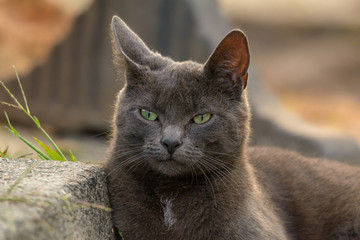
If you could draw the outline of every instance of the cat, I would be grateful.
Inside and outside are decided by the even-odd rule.
[[[296,153],[274,148],[248,146],[250,130],[250,113],[246,91],[250,58],[248,41],[243,32],[235,29],[227,34],[203,65],[192,61],[177,62],[150,50],[140,38],[118,17],[114,15],[112,23],[115,62],[120,70],[118,74],[124,74],[126,83],[117,96],[112,138],[106,170],[113,221],[118,239],[151,239],[192,240],[209,239],[213,240],[258,239],[360,239],[360,169],[322,159],[309,159]]]

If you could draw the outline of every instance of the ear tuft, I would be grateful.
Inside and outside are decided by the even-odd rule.
[[[204,67],[205,72],[209,78],[216,78],[223,79],[225,86],[232,86],[232,88],[241,88],[241,90],[246,88],[247,82],[249,64],[250,60],[250,56],[247,38],[244,33],[239,30],[233,30],[224,37],[224,38],[218,45],[207,61]]]

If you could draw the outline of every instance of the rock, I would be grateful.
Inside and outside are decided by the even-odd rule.
[[[105,175],[101,166],[80,163],[38,160],[8,159],[0,159],[0,213],[0,239],[8,240],[23,239],[35,240],[64,239],[113,239],[112,225],[111,221]],[[8,197],[6,192],[14,186]],[[27,171],[26,176],[22,175]]]

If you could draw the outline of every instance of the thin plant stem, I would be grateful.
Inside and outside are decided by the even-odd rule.
[[[13,68],[15,72],[17,79],[19,87],[20,87],[23,98],[26,108],[26,112],[30,115],[30,110],[28,106],[27,100],[22,86],[18,73],[15,66],[13,64]]]
[[[0,104],[1,104],[11,107],[16,108],[22,110],[21,108],[16,105],[5,102],[0,102]]]
[[[25,113],[26,111],[17,99],[6,86],[1,80],[0,83],[10,96],[16,103],[18,107],[16,107],[24,111]],[[3,102],[1,102],[2,104],[9,105],[11,106],[12,104],[7,103]]]

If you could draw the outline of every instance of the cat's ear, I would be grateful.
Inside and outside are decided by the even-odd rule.
[[[111,25],[114,39],[118,48],[119,52],[127,63],[131,65],[136,66],[141,65],[143,59],[153,54],[145,44],[119,17],[113,16]]]
[[[204,71],[208,78],[221,80],[221,84],[226,88],[239,89],[243,90],[247,87],[248,70],[250,58],[248,43],[247,39],[243,32],[239,30],[233,30],[224,37],[224,38],[218,45],[205,64]]]

